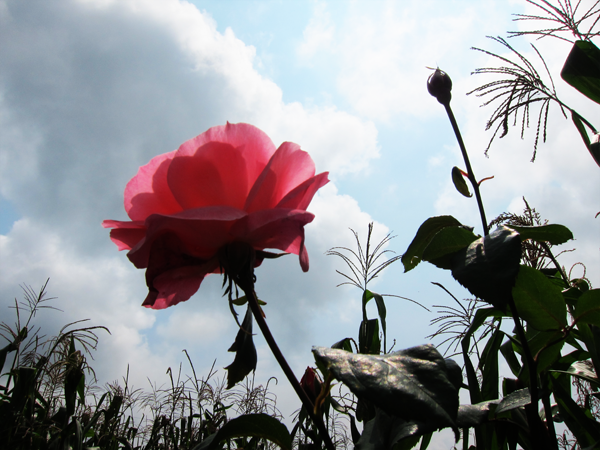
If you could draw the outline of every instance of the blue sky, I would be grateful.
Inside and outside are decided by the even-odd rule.
[[[100,224],[103,219],[126,220],[121,198],[125,184],[151,157],[171,150],[214,125],[244,121],[263,129],[277,145],[286,140],[297,142],[314,157],[318,171],[330,171],[332,180],[308,208],[317,215],[306,231],[312,270],[303,275],[294,256],[263,264],[257,272],[259,296],[266,301],[269,322],[298,375],[311,363],[310,345],[328,345],[347,336],[355,337],[360,318],[359,290],[334,287],[343,280],[334,270],[345,270],[341,260],[323,255],[329,247],[354,245],[350,227],[364,236],[369,222],[374,220],[378,239],[391,231],[396,235],[389,248],[399,253],[406,249],[419,225],[430,215],[450,214],[479,229],[479,218],[474,200],[462,198],[451,185],[451,166],[464,166],[443,109],[425,90],[429,67],[439,66],[453,77],[453,105],[478,177],[496,176],[481,186],[489,220],[504,211],[520,212],[523,196],[548,220],[570,226],[578,240],[563,247],[579,249],[563,256],[565,267],[583,261],[594,284],[599,285],[598,219],[593,218],[600,209],[598,167],[594,165],[572,125],[555,110],[549,117],[549,142],[540,146],[535,164],[530,163],[534,131],[529,129],[522,141],[515,130],[492,146],[487,158],[483,152],[491,135],[483,130],[491,109],[479,107],[481,100],[464,94],[484,81],[469,74],[478,67],[493,64],[488,56],[470,50],[471,45],[504,52],[484,36],[503,35],[521,25],[511,21],[511,13],[527,11],[524,1],[301,1],[55,0],[0,0],[0,173],[0,318],[12,320],[6,307],[21,296],[20,283],[37,288],[50,276],[49,291],[64,313],[39,317],[48,332],[70,321],[89,318],[93,324],[109,326],[112,335],[102,337],[95,359],[101,383],[122,378],[129,363],[131,379],[146,388],[146,377],[164,382],[166,369],[183,361],[181,349],[188,348],[200,374],[217,358],[217,367],[227,366],[234,356],[226,352],[237,330],[221,294],[219,277],[208,280],[190,301],[165,311],[150,311],[140,307],[146,290],[143,276],[111,242]],[[405,275],[399,262],[371,286],[374,291],[409,297],[427,306],[450,303],[449,297],[429,282],[440,281],[460,299],[469,295],[446,273],[424,265]],[[388,340],[396,339],[396,349],[422,344],[433,330],[428,324],[435,315],[407,302],[388,300]],[[594,122],[598,107],[572,90],[557,75],[570,46],[548,39],[536,43],[546,57],[560,97]],[[274,374],[282,379],[277,388],[282,410],[289,413],[297,406],[263,341],[257,336],[259,353],[258,382]],[[532,56],[528,40],[513,39],[514,46]]]

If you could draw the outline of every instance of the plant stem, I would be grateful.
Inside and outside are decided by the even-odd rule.
[[[244,291],[253,314],[264,337],[281,368],[313,421],[316,425],[327,449],[331,450],[335,449],[321,416],[314,415],[314,405],[298,381],[278,346],[263,316],[256,297],[253,287],[248,287],[240,286]]]
[[[529,347],[524,329],[520,321],[517,308],[511,295],[508,301],[515,325],[516,331],[522,347],[526,363],[529,370],[529,388],[531,403],[525,407],[529,428],[530,434],[532,438],[532,448],[535,450],[542,450],[550,448],[546,443],[550,440],[554,440],[554,444],[553,448],[557,450],[556,436],[550,437],[547,429],[542,422],[538,412],[539,394],[537,378],[537,365],[532,355]]]
[[[488,235],[488,226],[478,184],[474,175],[464,143],[457,123],[449,103],[444,104],[444,105],[461,150],[466,167],[469,180],[474,190],[479,209],[480,215],[482,221],[484,237]]]

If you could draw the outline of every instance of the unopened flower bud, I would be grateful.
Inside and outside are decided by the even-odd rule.
[[[427,86],[428,92],[438,100],[438,102],[444,105],[449,105],[451,98],[452,81],[448,75],[444,72],[437,68],[434,73],[428,78]]]
[[[312,402],[315,403],[315,402],[321,391],[321,381],[316,371],[308,366],[300,382],[300,384]]]

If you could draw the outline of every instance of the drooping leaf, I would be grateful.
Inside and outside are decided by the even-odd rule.
[[[496,231],[474,241],[466,248],[458,252],[453,259],[452,274],[457,281],[465,287],[474,295],[491,304],[495,307],[504,310],[519,269],[519,263],[521,255],[521,241],[518,233],[510,228],[501,226]]]
[[[453,183],[458,192],[464,196],[469,198],[473,196],[472,195],[469,190],[469,189],[462,172],[459,168],[455,166],[452,170],[451,174]]]
[[[286,426],[278,420],[273,417],[263,413],[259,414],[248,414],[240,416],[229,421],[215,433],[196,446],[193,450],[206,450],[221,449],[220,442],[229,439],[241,437],[254,437],[266,439],[274,443],[285,450],[292,450],[292,439]]]
[[[257,359],[257,353],[253,342],[252,329],[252,313],[249,305],[245,317],[237,334],[234,342],[228,351],[236,353],[234,360],[229,366],[225,367],[227,371],[227,389],[229,389],[242,380],[252,371],[256,369]]]
[[[575,322],[582,322],[600,326],[600,289],[594,289],[584,292],[579,298],[575,306]]]
[[[385,303],[383,298],[381,295],[368,290],[363,291],[363,305],[364,317],[366,317],[366,305],[371,299],[375,300],[378,312],[379,317],[381,322],[381,328],[383,333],[384,343],[384,353],[386,350],[386,340],[387,336],[386,327],[386,315],[387,313]]]
[[[600,50],[590,41],[580,41],[575,42],[569,54],[561,72],[561,77],[569,84],[586,96],[595,102],[600,104]]]
[[[522,241],[529,239],[540,242],[549,242],[550,244],[557,245],[563,244],[569,240],[573,239],[573,233],[565,226],[557,224],[547,224],[549,225],[533,226],[524,226],[508,225],[506,226],[518,232]]]
[[[351,354],[341,350],[318,347],[313,348],[315,359],[324,361],[331,373],[350,388],[358,397],[366,399],[389,414],[399,417],[405,420],[421,422],[431,429],[454,427],[458,406],[458,391],[451,379],[455,375],[449,375],[448,365],[440,353],[432,345],[424,345],[380,356],[374,355]]]
[[[423,252],[435,235],[443,228],[462,225],[458,220],[451,216],[436,216],[428,219],[420,226],[414,238],[401,259],[406,273],[416,267],[422,259]]]
[[[547,277],[537,270],[527,266],[521,266],[517,278],[515,285],[512,291],[513,298],[519,315],[532,327],[540,331],[559,330],[566,326],[566,304],[559,288],[552,283]]]
[[[590,138],[581,117],[574,111],[572,111],[571,117],[584,143],[591,154],[596,163],[600,166],[600,133],[595,133],[591,139]],[[595,131],[591,130],[593,132]]]
[[[589,382],[597,388],[600,387],[600,383],[592,364],[586,361],[577,361],[570,366],[567,370],[552,370],[555,372],[563,373],[577,377],[585,380]]]
[[[352,340],[351,338],[345,338],[335,343],[330,347],[332,348],[341,349],[350,352],[354,351],[353,350],[351,344]]]
[[[439,231],[433,238],[423,252],[422,259],[431,263],[440,268],[448,270],[452,269],[453,256],[457,252],[465,248],[479,237],[470,230],[461,226],[447,227]]]

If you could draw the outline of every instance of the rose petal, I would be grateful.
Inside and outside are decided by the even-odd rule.
[[[273,143],[262,131],[248,124],[227,124],[226,126],[215,127],[185,143],[178,149],[168,170],[168,182],[174,196],[184,209],[196,208],[217,205],[225,205],[242,209],[252,186],[275,151]]]
[[[244,209],[249,212],[252,212],[275,207],[282,198],[296,187],[315,175],[315,167],[314,163],[308,154],[300,149],[299,145],[289,142],[284,142],[273,155],[255,183],[248,196]]]
[[[211,273],[218,273],[219,269],[214,260],[210,261],[201,266],[187,266],[174,269],[164,272],[150,281],[147,277],[147,283],[152,286],[149,290],[148,295],[142,305],[154,309],[164,309],[168,307],[187,300],[197,292],[204,278]]]
[[[217,250],[232,239],[229,230],[235,222],[246,216],[246,212],[226,206],[213,206],[183,211],[177,214],[168,216],[156,214],[149,217],[145,223],[147,229],[146,238],[142,241],[128,253],[129,260],[137,267],[142,268],[149,267],[150,254],[154,246],[155,240],[168,233],[177,236],[188,255],[207,260],[216,254]]]
[[[329,182],[328,176],[328,172],[324,172],[309,179],[289,192],[276,206],[276,208],[285,208],[305,210],[307,209],[318,189],[319,189]]]
[[[106,220],[101,223],[104,228],[113,228],[110,233],[110,238],[117,246],[119,250],[130,250],[140,242],[146,236],[146,227],[142,221],[127,222],[110,220]]]
[[[256,249],[263,249],[267,248],[276,249],[299,255],[301,265],[304,271],[308,270],[308,257],[304,245],[304,226],[315,218],[313,214],[305,211],[284,209],[270,209],[255,212],[236,222],[231,229],[231,234],[236,238],[251,245]]]
[[[167,183],[167,177],[168,169],[175,154],[175,151],[154,157],[149,163],[141,167],[136,175],[130,180],[125,189],[124,202],[125,209],[132,220],[144,220],[151,214],[173,214],[181,211],[182,207],[175,199]]]

